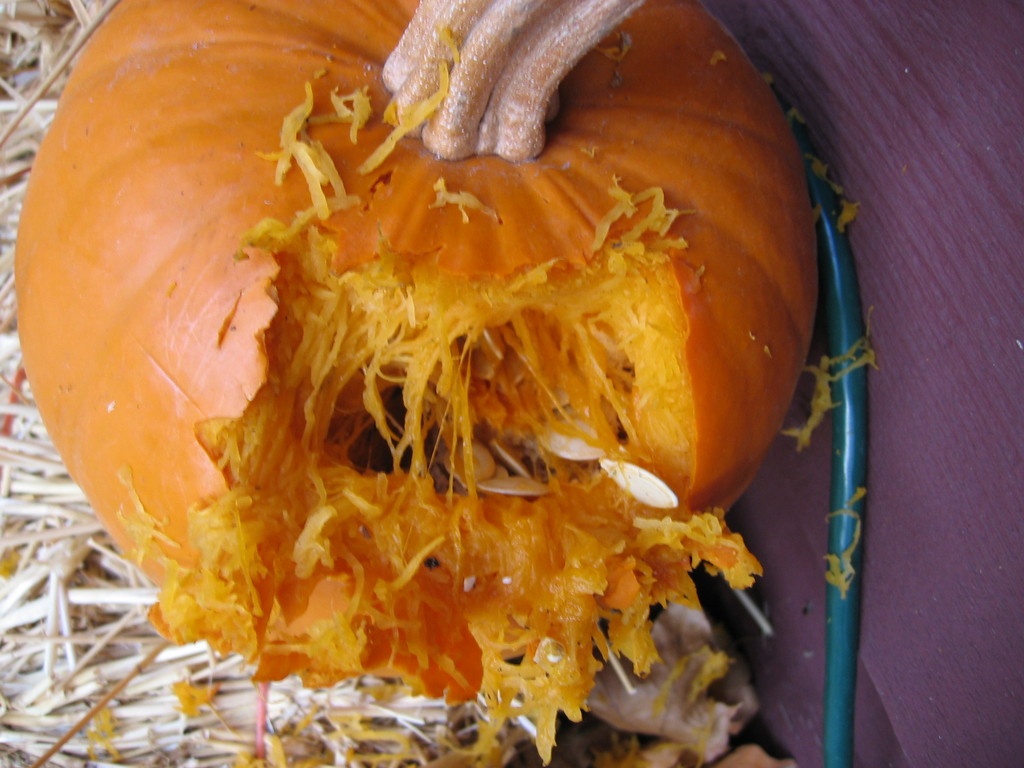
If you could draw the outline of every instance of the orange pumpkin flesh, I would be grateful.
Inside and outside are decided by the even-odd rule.
[[[108,528],[164,588],[153,622],[176,641],[206,638],[220,651],[245,653],[266,680],[297,672],[312,686],[368,671],[399,673],[422,692],[464,699],[482,691],[496,717],[527,713],[538,720],[540,749],[549,751],[558,710],[577,717],[608,640],[642,669],[655,658],[646,627],[652,602],[695,600],[688,572],[701,561],[743,586],[758,566],[720,516],[749,482],[781,421],[806,349],[814,304],[813,233],[798,154],[770,93],[730,38],[694,2],[650,2],[623,26],[634,46],[620,63],[594,52],[566,79],[546,150],[535,162],[514,165],[490,156],[442,163],[408,139],[369,175],[356,169],[388,135],[379,70],[413,12],[414,3],[371,0],[213,0],[181,14],[160,0],[123,0],[81,57],[34,169],[22,219],[16,263],[22,345],[33,392],[56,445]],[[301,101],[306,82],[312,83],[315,115],[330,112],[329,95],[368,86],[376,115],[352,143],[349,125],[310,124],[309,138],[323,143],[357,204],[285,235],[296,214],[310,207],[310,188],[295,168],[275,186],[273,164],[257,155],[277,148],[282,119]],[[544,446],[551,429],[584,439],[663,478],[681,499],[676,509],[648,509],[590,463],[561,459]],[[549,494],[519,498],[477,490],[470,448],[473,441],[500,441],[535,463]],[[595,251],[595,232],[622,196],[654,188],[678,214],[666,233],[631,232],[655,207],[649,198],[618,219]],[[440,177],[449,190],[471,193],[496,214],[434,203]],[[444,487],[436,478],[445,451],[462,477]]]

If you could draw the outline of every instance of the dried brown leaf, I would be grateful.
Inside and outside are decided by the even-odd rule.
[[[756,699],[745,664],[728,654],[702,611],[674,605],[664,611],[655,623],[652,635],[661,660],[645,679],[629,673],[629,688],[611,668],[602,669],[588,703],[592,712],[606,722],[621,730],[657,736],[679,746],[680,753],[689,752],[700,762],[714,760],[727,752],[730,736],[740,730],[756,710]]]

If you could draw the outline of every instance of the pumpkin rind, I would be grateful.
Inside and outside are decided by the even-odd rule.
[[[212,420],[239,419],[267,380],[266,334],[279,311],[275,286],[280,266],[265,250],[242,250],[242,236],[267,216],[286,222],[310,204],[306,185],[295,172],[275,187],[272,165],[256,155],[276,148],[280,123],[311,80],[318,105],[333,87],[343,93],[368,84],[377,112],[387,102],[378,74],[415,4],[372,0],[214,0],[194,4],[186,15],[162,0],[123,0],[82,55],[33,170],[20,230],[16,265],[22,346],[34,396],[56,445],[104,523],[127,549],[139,542],[139,527],[158,526],[182,568],[194,562],[187,511],[226,492],[228,484],[196,433]],[[687,211],[670,231],[690,244],[674,258],[687,343],[680,353],[692,391],[694,436],[689,467],[682,468],[663,445],[652,448],[659,474],[682,495],[685,511],[729,506],[746,487],[782,421],[808,342],[816,292],[811,217],[798,154],[772,96],[732,40],[695,3],[652,0],[625,25],[634,46],[620,63],[594,52],[563,83],[560,115],[549,131],[549,145],[535,162],[512,165],[491,156],[444,164],[408,139],[371,175],[355,169],[390,129],[374,118],[353,146],[346,127],[314,126],[310,135],[324,142],[360,206],[336,213],[324,224],[341,242],[336,271],[356,269],[375,258],[383,238],[395,252],[414,254],[441,273],[471,279],[508,279],[557,258],[580,267],[590,259],[595,228],[610,206],[608,190],[616,176],[627,190],[661,187],[670,206]],[[393,668],[457,698],[473,694],[450,675],[403,658],[365,657],[368,668]],[[499,213],[500,224],[483,215],[462,220],[457,207],[432,208],[435,180],[443,175],[451,189],[470,191]],[[448,649],[464,658],[466,680],[480,680],[479,650],[469,632],[454,628]],[[330,682],[327,675],[280,654],[263,660],[267,677],[304,669],[310,682]],[[343,607],[346,587],[324,582],[312,602],[318,615]],[[167,565],[151,557],[144,564],[159,581]]]

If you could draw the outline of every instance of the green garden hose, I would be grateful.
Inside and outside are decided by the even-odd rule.
[[[854,352],[865,345],[866,331],[850,243],[838,224],[839,203],[835,189],[820,170],[806,127],[791,109],[789,121],[804,157],[811,201],[821,211],[817,222],[818,260],[828,340],[828,353],[837,366],[831,370],[832,422],[833,442],[827,563],[831,573],[838,577],[826,580],[826,635],[823,729],[823,768],[849,768],[853,765],[855,692],[860,624],[861,561],[865,504],[867,449],[867,393],[866,368]]]

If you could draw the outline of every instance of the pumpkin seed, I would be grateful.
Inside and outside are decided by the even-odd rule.
[[[505,446],[497,440],[492,440],[489,445],[494,457],[503,464],[512,472],[524,478],[531,478],[532,476],[530,472],[524,464]]]
[[[491,333],[490,329],[484,329],[481,334],[479,343],[474,347],[474,353],[471,358],[472,377],[488,381],[493,380],[505,356],[504,345]]]
[[[504,495],[530,497],[542,496],[550,493],[550,487],[529,477],[511,476],[506,478],[494,477],[477,483],[477,489],[484,492]]]
[[[471,447],[474,476],[477,482],[493,477],[498,470],[498,466],[492,454],[483,443],[473,440]],[[441,460],[444,470],[464,487],[468,487],[467,476],[465,469],[461,442],[454,452],[448,451],[442,441]]]
[[[662,509],[676,508],[679,504],[678,498],[669,485],[649,471],[637,465],[617,459],[602,458],[599,463],[603,471],[624,490],[641,503],[650,507]]]
[[[487,479],[493,476],[497,470],[497,465],[493,456],[486,446],[481,442],[474,440],[472,444],[472,453],[476,477],[479,480]]]
[[[495,377],[497,370],[497,365],[493,359],[485,355],[473,355],[471,359],[471,369],[473,378],[485,381],[491,381]]]
[[[605,457],[605,451],[578,434],[570,434],[561,430],[559,425],[552,425],[548,429],[541,439],[544,446],[552,453],[564,459],[575,461],[592,461]],[[587,424],[578,420],[574,420],[571,425],[575,432],[583,434],[592,438],[596,438],[596,432]]]
[[[550,391],[550,394],[553,405],[559,410],[563,410],[571,407],[571,402],[568,393],[563,389],[556,387]]]
[[[526,364],[520,356],[513,350],[513,354],[509,356],[505,360],[505,368],[509,383],[514,388],[519,387],[525,380],[529,371]]]
[[[502,360],[504,356],[504,350],[491,333],[490,330],[485,328],[481,333],[481,337],[485,345],[493,357],[498,361]]]

